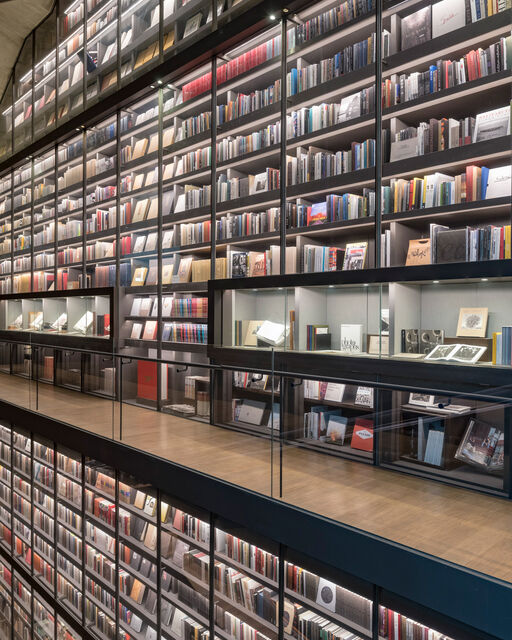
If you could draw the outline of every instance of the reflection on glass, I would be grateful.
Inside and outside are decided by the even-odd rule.
[[[34,134],[36,138],[44,134],[56,124],[55,112],[56,108],[56,89],[57,85],[56,66],[56,10],[54,10],[44,22],[36,29],[35,36],[34,92]]]

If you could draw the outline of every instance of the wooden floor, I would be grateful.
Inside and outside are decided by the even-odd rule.
[[[505,500],[393,472],[295,447],[285,448],[283,459],[283,501],[506,581],[512,583],[512,503]],[[123,408],[123,442],[186,466],[271,496],[271,470],[278,486],[278,452],[276,447],[272,469],[271,442],[267,440],[126,404]],[[39,384],[39,412],[104,436],[119,438],[119,405],[111,401],[47,385]],[[29,381],[0,373],[0,398],[35,410],[35,387]]]

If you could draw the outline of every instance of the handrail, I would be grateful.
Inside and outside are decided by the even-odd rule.
[[[482,401],[511,403],[511,395],[499,395],[501,391],[511,393],[512,385],[506,385],[494,388],[495,393],[455,392],[449,389],[441,389],[437,387],[429,387],[391,383],[380,380],[366,380],[358,378],[342,376],[338,377],[313,374],[309,373],[277,369],[270,369],[247,366],[244,367],[226,364],[188,362],[143,356],[129,355],[125,353],[97,351],[88,349],[71,348],[45,344],[2,339],[0,343],[28,346],[32,348],[45,348],[90,355],[95,355],[120,359],[129,357],[134,360],[139,361],[152,362],[180,367],[185,366],[215,371],[248,371],[258,374],[289,378],[296,378],[304,380],[320,380],[328,382],[347,384],[391,390],[427,393],[435,395],[458,397]]]

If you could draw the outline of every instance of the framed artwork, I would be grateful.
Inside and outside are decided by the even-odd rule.
[[[488,315],[488,308],[460,308],[456,337],[486,337]]]

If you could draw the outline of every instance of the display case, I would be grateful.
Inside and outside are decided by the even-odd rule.
[[[507,265],[489,264],[489,274],[499,272],[502,276],[490,277],[458,277],[454,268],[452,278],[439,271],[439,279],[432,279],[436,271],[416,269],[417,280],[406,280],[408,273],[402,270],[374,271],[352,277],[353,284],[328,284],[308,286],[305,277],[295,288],[274,286],[250,288],[246,283],[234,290],[230,281],[211,283],[211,289],[223,301],[219,307],[214,338],[211,342],[214,346],[322,353],[328,355],[382,358],[432,364],[476,365],[480,367],[510,367],[507,320],[510,310],[507,305],[510,278]],[[400,276],[404,280],[379,282],[383,277]],[[338,282],[345,278],[333,274],[327,281]],[[274,281],[286,285],[286,279],[280,278]]]
[[[81,344],[79,338],[94,338],[94,346],[99,345],[99,350],[111,349],[114,336],[113,294],[112,289],[91,289],[89,295],[81,295],[77,292],[64,296],[58,292],[50,292],[22,297],[11,295],[0,301],[1,315],[1,330],[6,339],[59,345],[63,346],[62,339],[67,340],[69,346]]]

